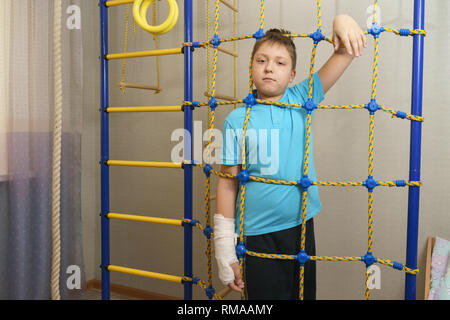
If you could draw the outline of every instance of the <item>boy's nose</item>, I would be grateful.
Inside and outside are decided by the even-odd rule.
[[[265,70],[267,72],[272,72],[272,65],[269,61],[266,65]]]

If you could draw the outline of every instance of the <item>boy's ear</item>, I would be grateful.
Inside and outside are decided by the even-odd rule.
[[[290,83],[291,82],[293,82],[295,78],[296,74],[296,70],[295,69],[291,71]]]

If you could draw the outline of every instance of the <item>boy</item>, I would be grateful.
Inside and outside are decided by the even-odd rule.
[[[235,291],[242,292],[245,283],[247,299],[298,299],[299,287],[299,261],[261,258],[246,255],[244,259],[244,280],[241,276],[235,250],[236,231],[238,232],[240,209],[236,204],[239,198],[239,181],[235,179],[219,178],[217,189],[216,207],[217,211],[214,217],[214,240],[220,280]],[[258,252],[288,254],[297,254],[300,250],[301,207],[302,191],[300,187],[263,183],[250,180],[246,185],[246,194],[244,228],[245,247],[249,250]],[[299,180],[303,169],[304,140],[306,127],[306,114],[303,109],[256,104],[251,109],[247,130],[268,130],[269,141],[264,150],[271,150],[270,165],[274,170],[267,174],[267,161],[260,163],[247,162],[248,174],[272,179]],[[308,97],[308,79],[288,89],[296,74],[296,50],[292,39],[282,35],[289,32],[272,28],[255,44],[252,54],[252,75],[258,99],[291,103],[304,104]],[[313,91],[312,100],[317,104],[324,98],[324,94],[332,87],[354,58],[360,56],[366,44],[365,35],[356,22],[348,15],[339,15],[334,19],[333,30],[334,53],[318,72],[313,75]],[[246,106],[233,110],[225,120],[223,128],[224,138],[223,164],[221,168],[222,173],[238,174],[241,170],[241,155],[238,150],[243,136],[230,139],[227,129],[242,129],[245,116]],[[320,211],[321,205],[318,195],[318,186],[312,186],[307,190],[306,245],[305,251],[309,255],[315,255],[314,231],[312,217]],[[305,276],[304,299],[315,299],[316,293],[315,264],[309,260],[305,265]],[[265,146],[246,144],[246,153],[255,155]],[[311,147],[308,173],[311,180],[316,180]],[[269,145],[276,145],[279,149],[274,152]],[[269,133],[276,131],[275,138]],[[257,143],[262,143],[260,135]]]

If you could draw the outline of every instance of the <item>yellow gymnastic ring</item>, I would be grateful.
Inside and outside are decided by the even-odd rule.
[[[160,35],[168,32],[174,27],[177,22],[179,14],[179,9],[176,0],[167,0],[169,7],[169,11],[168,18],[161,24],[157,26],[152,26],[148,24],[146,16],[148,8],[154,0],[135,0],[133,6],[133,15],[136,22],[139,26],[150,33],[156,35]]]

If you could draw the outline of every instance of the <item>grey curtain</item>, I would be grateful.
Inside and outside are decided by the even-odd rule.
[[[50,278],[52,249],[51,232],[51,198],[53,131],[53,0],[0,0],[0,58],[0,250],[0,299],[50,299]],[[80,1],[68,1],[62,0],[62,81],[63,107],[61,168],[60,219],[61,241],[60,292],[62,299],[84,298],[85,285],[81,227],[81,138],[82,116],[82,44],[80,18]]]

